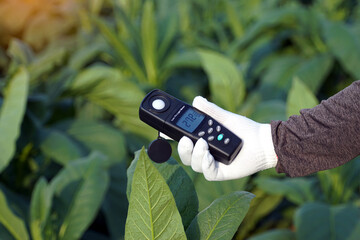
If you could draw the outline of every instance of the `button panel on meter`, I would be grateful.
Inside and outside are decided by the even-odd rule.
[[[203,137],[205,139],[209,142],[216,140],[219,142],[222,142],[226,145],[230,143],[230,139],[226,137],[224,133],[220,131],[222,130],[222,129],[220,125],[214,125],[214,120],[210,119],[207,122],[207,124],[208,128],[204,129],[202,128],[198,133],[198,135],[199,137]]]

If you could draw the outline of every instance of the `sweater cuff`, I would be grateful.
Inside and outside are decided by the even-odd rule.
[[[264,165],[266,168],[272,168],[276,166],[278,161],[278,159],[275,151],[272,137],[271,126],[270,124],[261,124],[259,130],[260,141],[263,151],[265,161]]]

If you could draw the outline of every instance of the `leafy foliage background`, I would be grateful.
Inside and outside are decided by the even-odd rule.
[[[313,0],[307,1],[285,0],[255,1],[233,0],[92,0],[88,1],[62,0],[2,0],[0,6],[0,239],[123,239],[132,227],[125,222],[134,218],[133,206],[135,197],[131,198],[133,177],[135,171],[138,156],[134,158],[134,153],[157,137],[158,133],[138,120],[138,107],[145,94],[153,88],[160,88],[181,99],[190,103],[195,96],[202,95],[224,108],[263,123],[273,120],[285,120],[303,108],[310,108],[349,85],[360,77],[360,4],[353,0]],[[176,154],[176,143],[174,143],[173,165],[155,166],[152,171],[160,180],[172,206],[171,212],[180,217],[184,232],[178,236],[198,239],[210,232],[203,223],[209,218],[216,219],[218,207],[226,203],[239,210],[238,221],[229,220],[223,224],[233,223],[230,236],[214,231],[225,239],[357,239],[360,234],[359,192],[360,182],[360,159],[356,158],[343,166],[300,178],[290,179],[272,169],[237,181],[207,182],[202,176],[181,165]],[[231,205],[242,194],[248,196],[241,206]],[[250,195],[238,191],[248,191],[257,196],[250,201]]]

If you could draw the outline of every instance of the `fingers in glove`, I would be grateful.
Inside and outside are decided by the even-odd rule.
[[[180,158],[184,165],[189,166],[191,165],[191,159],[194,146],[194,145],[190,138],[189,138],[185,136],[181,138],[178,144],[178,153]]]
[[[222,123],[228,118],[229,112],[208,101],[204,98],[200,96],[198,96],[194,98],[193,102],[193,106],[198,109],[204,112],[215,119],[217,121],[221,123]]]
[[[208,150],[208,145],[206,141],[204,139],[200,138],[196,143],[192,153],[191,164],[192,169],[197,172],[202,172],[202,161],[204,157],[204,156]]]
[[[215,160],[213,156],[211,155],[209,151],[207,151],[207,152],[204,156],[202,163],[202,166],[203,174],[206,180],[211,181],[220,181],[224,180],[224,178],[221,167],[223,164]]]

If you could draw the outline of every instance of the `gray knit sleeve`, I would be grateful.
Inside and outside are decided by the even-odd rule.
[[[360,81],[355,81],[350,86],[311,109],[304,109],[300,111],[300,115],[291,116],[287,121],[271,121],[272,136],[276,153],[278,157],[278,163],[275,169],[280,173],[285,173],[290,177],[304,176],[322,170],[333,168],[343,164],[351,160],[360,154]]]

